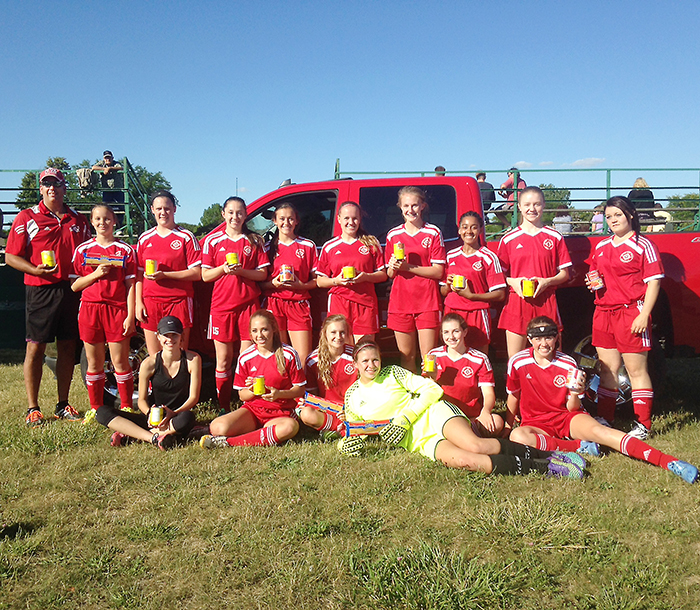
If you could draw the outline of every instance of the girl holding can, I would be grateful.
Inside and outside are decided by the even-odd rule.
[[[416,372],[417,342],[421,356],[437,346],[438,332],[442,307],[438,282],[443,278],[446,256],[442,234],[439,228],[424,221],[423,216],[427,209],[426,196],[422,189],[414,186],[407,186],[399,190],[397,204],[404,219],[403,224],[389,231],[385,255],[387,262],[388,277],[394,279],[389,300],[387,325],[394,332],[403,368]]]
[[[497,255],[481,244],[481,234],[483,230],[483,220],[477,212],[469,211],[460,216],[458,229],[463,245],[448,252],[445,284],[441,284],[441,292],[445,299],[445,313],[454,312],[463,317],[469,329],[466,339],[469,345],[487,353],[491,335],[491,323],[489,313],[489,304],[501,301],[505,298],[506,281]]]
[[[233,383],[243,404],[239,409],[216,418],[210,424],[211,435],[203,436],[200,443],[203,448],[256,445],[261,446],[281,444],[295,436],[299,428],[295,412],[295,399],[304,395],[306,381],[300,360],[294,349],[282,343],[279,328],[273,314],[266,310],[258,310],[250,317],[250,336],[254,344],[240,354]]]
[[[222,212],[225,223],[225,230],[210,235],[204,242],[202,260],[202,279],[206,282],[214,282],[207,337],[214,341],[216,356],[216,383],[219,406],[226,412],[230,411],[230,407],[233,384],[232,366],[236,350],[236,342],[240,340],[240,350],[244,350],[251,345],[249,333],[250,316],[260,307],[259,299],[260,289],[257,282],[266,280],[270,263],[265,254],[262,239],[246,227],[246,204],[240,197],[230,197],[225,201]]]
[[[379,330],[379,314],[377,297],[374,284],[386,281],[387,277],[380,244],[375,237],[366,233],[361,224],[362,211],[359,205],[352,201],[346,201],[340,205],[337,218],[341,231],[341,235],[328,241],[322,248],[317,267],[317,283],[320,288],[329,288],[328,301],[328,315],[341,314],[348,320],[352,320],[352,330],[355,341],[363,337],[372,339]]]

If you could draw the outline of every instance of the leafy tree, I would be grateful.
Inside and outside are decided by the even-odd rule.
[[[539,187],[544,192],[545,198],[545,210],[554,210],[571,209],[570,197],[571,193],[569,189],[559,188],[551,184],[540,184]],[[544,217],[544,224],[551,225],[556,213],[554,212],[545,212]]]
[[[222,222],[222,206],[218,203],[214,203],[204,210],[200,219],[200,226],[202,233],[206,233],[210,231]]]
[[[171,184],[160,171],[154,173],[149,171],[145,167],[138,165],[132,167],[138,179],[138,180],[148,196],[158,190],[171,190],[172,188]]]
[[[20,186],[21,189],[16,199],[16,207],[23,209],[35,205],[40,198],[40,193],[38,187],[38,177],[36,173],[32,172],[28,172],[22,178]],[[68,190],[66,201],[69,203],[76,199],[76,193],[70,190],[78,187],[76,178],[74,174],[68,173],[72,167],[65,157],[51,157],[47,159],[45,167],[54,167],[64,172],[66,179]]]
[[[693,208],[686,211],[674,211],[670,212],[676,222],[691,223],[695,220],[698,214],[698,207],[700,207],[700,196],[696,193],[689,193],[685,195],[670,195],[668,199],[668,208]]]

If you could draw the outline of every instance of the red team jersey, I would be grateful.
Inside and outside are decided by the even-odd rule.
[[[313,241],[298,236],[291,244],[277,243],[277,252],[272,265],[271,279],[279,275],[282,264],[293,267],[295,278],[302,282],[308,282],[313,276],[313,272],[317,263],[317,248]],[[310,294],[308,290],[302,291],[297,291],[283,288],[268,292],[267,296],[290,301],[300,301],[310,299]],[[269,242],[266,246],[266,251],[269,251],[270,245]]]
[[[73,271],[70,276],[72,280],[89,275],[97,268],[99,259],[106,257],[113,261],[122,260],[121,266],[113,265],[108,274],[81,291],[81,302],[105,303],[117,306],[125,306],[127,300],[126,279],[136,278],[137,270],[136,255],[132,247],[124,242],[117,240],[106,246],[101,246],[94,238],[87,241],[76,248],[73,257]]]
[[[207,238],[204,245],[202,259],[202,266],[209,269],[218,267],[226,262],[226,253],[233,252],[238,254],[239,263],[245,270],[264,269],[270,265],[263,247],[251,245],[249,240],[244,234],[233,238],[222,232],[214,234]],[[211,304],[211,311],[216,313],[229,312],[256,299],[261,292],[257,282],[235,275],[228,275],[224,274],[214,282]]]
[[[383,270],[385,266],[380,247],[371,248],[365,245],[358,239],[348,242],[343,241],[341,237],[337,237],[326,242],[322,248],[316,270],[319,275],[330,278],[337,277],[345,266],[353,266],[358,272],[371,273]],[[350,301],[371,307],[377,307],[377,298],[374,284],[369,282],[364,282],[348,286],[332,286],[329,290],[329,294],[333,294]]]
[[[295,386],[302,386],[306,384],[303,368],[297,352],[290,346],[284,344],[285,372],[281,375],[277,368],[277,361],[274,351],[266,357],[262,355],[254,345],[242,352],[238,360],[234,380],[234,389],[239,390],[246,387],[245,382],[248,377],[255,377],[264,376],[267,389],[272,387],[282,390],[288,390]],[[257,396],[253,400],[243,403],[261,411],[273,411],[280,410],[292,413],[296,405],[296,401],[292,399],[287,399],[271,402]]]
[[[435,355],[437,382],[443,389],[444,393],[443,399],[457,406],[469,417],[477,417],[480,413],[483,405],[481,387],[486,386],[495,387],[493,370],[490,361],[484,353],[472,348],[454,360],[447,354],[447,347],[443,346],[432,350],[428,353]]]
[[[343,353],[332,363],[331,368],[332,386],[326,387],[319,377],[318,372],[318,349],[314,350],[308,357],[306,361],[306,365],[307,391],[312,393],[318,392],[320,396],[341,405],[344,404],[344,399],[346,391],[357,379],[357,371],[354,366],[353,355],[353,346],[346,345]]]
[[[656,246],[646,238],[633,236],[616,245],[611,236],[598,243],[590,260],[590,268],[597,271],[602,275],[605,286],[594,293],[596,305],[609,307],[632,304],[644,299],[647,283],[652,280],[664,278],[664,272]]]
[[[164,271],[180,271],[196,267],[201,265],[201,253],[199,243],[190,231],[177,227],[165,236],[161,236],[155,227],[142,234],[137,243],[136,251],[139,270],[143,271],[147,259],[157,260],[157,269]],[[192,297],[194,293],[193,282],[168,279],[157,281],[143,279],[143,299],[151,298],[160,301],[178,301],[186,297]]]
[[[413,314],[419,311],[442,311],[442,305],[438,282],[428,278],[424,278],[408,272],[398,272],[393,279],[388,309],[389,313],[404,313]],[[446,254],[442,235],[439,228],[431,224],[426,223],[413,237],[407,233],[403,224],[389,231],[386,244],[385,259],[387,264],[393,253],[394,244],[400,242],[404,244],[405,258],[410,264],[421,266],[430,266],[434,264],[446,265]]]
[[[14,221],[7,239],[6,252],[22,257],[37,267],[42,263],[41,252],[47,250],[54,250],[58,268],[56,273],[40,277],[24,273],[24,285],[35,286],[49,285],[68,280],[73,268],[71,262],[76,247],[90,238],[89,224],[85,216],[74,211],[66,206],[66,212],[60,220],[41,200],[37,205],[19,212]]]
[[[469,255],[465,254],[461,246],[447,252],[447,264],[445,276],[452,274],[464,276],[472,292],[479,294],[484,294],[507,286],[498,256],[485,247],[480,248],[477,252]],[[490,307],[489,303],[482,301],[473,301],[459,295],[451,290],[445,298],[445,305],[451,309],[463,311],[473,311],[479,309],[486,309]]]

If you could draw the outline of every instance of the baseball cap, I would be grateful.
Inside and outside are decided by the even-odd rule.
[[[65,183],[65,178],[62,172],[58,169],[50,167],[41,172],[40,177],[40,181],[47,177],[53,177],[62,183]]]
[[[538,337],[556,337],[559,331],[556,325],[548,323],[543,323],[528,329],[527,332],[527,336],[531,338]]]
[[[183,332],[183,324],[177,317],[173,316],[166,316],[160,320],[158,324],[157,331],[159,334],[164,335],[171,333],[182,334]]]
[[[106,149],[103,153],[103,157],[106,156],[114,157],[111,151],[107,150]]]

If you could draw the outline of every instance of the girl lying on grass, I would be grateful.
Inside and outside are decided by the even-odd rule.
[[[434,358],[434,365],[428,359],[424,364],[423,375],[436,381],[443,389],[444,399],[459,407],[472,423],[472,430],[480,437],[499,437],[504,429],[504,422],[501,416],[493,413],[496,398],[494,377],[492,367],[487,355],[475,349],[466,346],[465,340],[469,331],[467,324],[463,317],[456,313],[448,313],[444,316],[441,326],[442,339],[445,346],[429,351],[428,358]]]
[[[663,453],[640,440],[618,430],[602,425],[582,409],[579,395],[583,390],[583,381],[579,380],[567,388],[567,374],[577,366],[574,360],[556,349],[559,339],[559,331],[554,320],[545,316],[539,316],[530,321],[527,327],[527,335],[531,347],[518,353],[509,360],[507,381],[508,401],[508,424],[510,427],[519,415],[521,425],[512,431],[510,439],[542,450],[571,451],[599,455],[598,444],[602,444],[626,455],[665,468],[691,484],[698,480],[698,470],[695,466]]]
[[[582,478],[586,461],[579,455],[538,450],[503,439],[485,439],[475,436],[468,419],[458,408],[442,400],[443,391],[436,382],[414,374],[398,366],[381,367],[381,354],[375,342],[362,342],[355,348],[354,361],[360,377],[348,390],[345,397],[345,414],[349,423],[391,419],[378,435],[387,442],[443,463],[449,467],[460,468],[487,473],[510,474],[526,474],[533,471],[555,477]],[[363,436],[355,436],[341,439],[338,450],[347,455],[359,455],[364,445]]]
[[[122,446],[132,439],[149,442],[163,450],[172,448],[181,439],[187,436],[194,426],[195,418],[191,410],[198,402],[201,383],[201,358],[197,353],[182,349],[183,323],[175,316],[166,316],[158,323],[156,336],[162,350],[143,361],[139,370],[139,393],[138,406],[141,413],[122,412],[108,405],[100,406],[96,414],[97,422],[115,431],[111,440],[112,446]],[[152,406],[161,407],[163,417],[160,423],[149,422],[149,411]]]
[[[299,429],[295,411],[295,399],[303,395],[306,382],[299,356],[293,348],[282,343],[279,329],[274,315],[266,310],[258,310],[250,317],[250,336],[254,344],[240,354],[233,383],[243,404],[239,409],[216,418],[210,424],[211,435],[204,435],[199,442],[203,448],[211,448],[235,446],[264,446],[280,444],[294,437]]]

